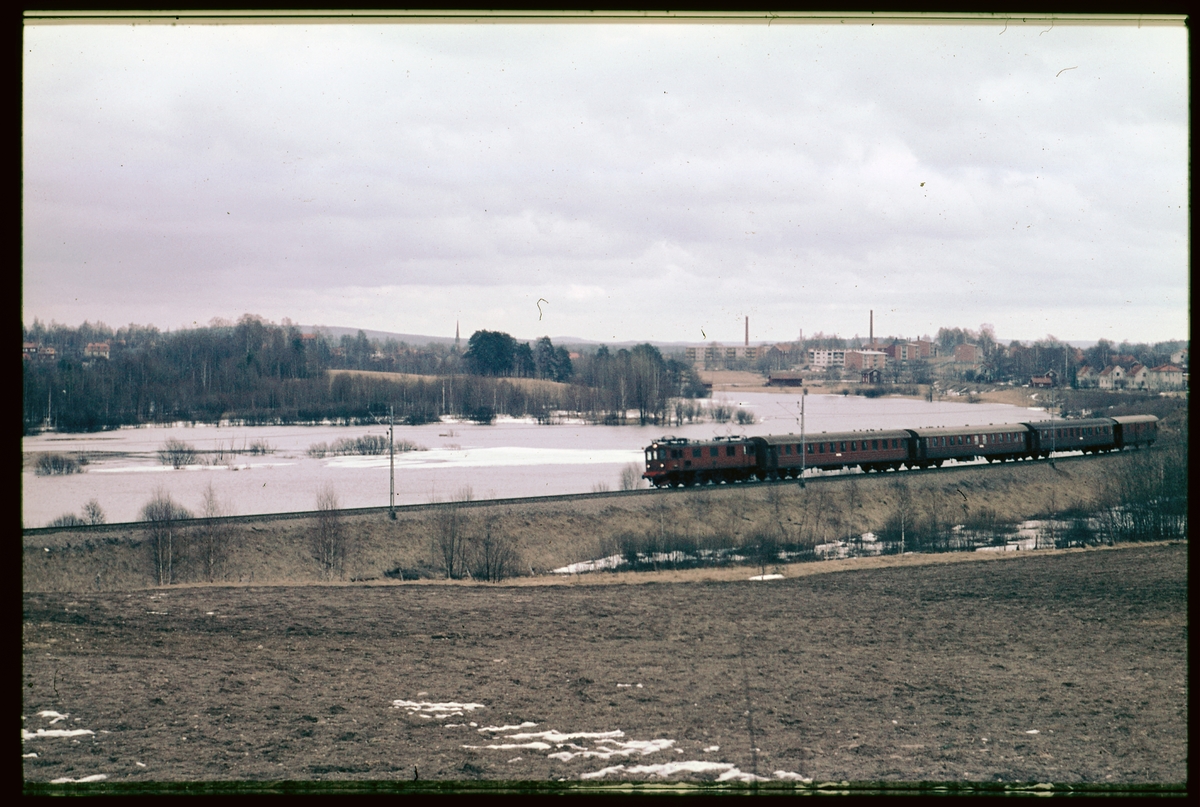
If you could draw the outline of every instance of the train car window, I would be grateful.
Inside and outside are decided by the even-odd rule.
[[[700,458],[702,455],[702,448],[692,448],[692,454],[693,458]]]
[[[822,443],[818,443],[817,446],[817,453],[824,453],[824,444]]]
[[[872,443],[872,449],[874,450],[878,450],[878,440],[873,440]]]
[[[841,442],[840,445],[842,453],[846,451],[846,446],[845,442]]]
[[[715,447],[710,447],[709,451],[710,453],[710,457],[716,457],[720,454],[718,448],[714,446]]]
[[[850,445],[850,450],[853,451],[857,451],[857,443],[856,441],[852,441]]]
[[[789,455],[792,453],[792,449],[791,445],[785,445],[784,447],[784,451],[785,455]]]

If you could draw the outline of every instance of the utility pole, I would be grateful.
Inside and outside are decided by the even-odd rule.
[[[396,517],[395,510],[394,456],[394,405],[389,405],[389,419],[388,423],[389,449],[389,517],[394,521]],[[373,414],[372,415],[376,422],[382,424],[381,419]]]
[[[389,503],[389,517],[394,521],[396,517],[395,510],[394,459],[394,405],[389,405],[389,470],[390,480]]]
[[[805,427],[804,406],[806,394],[806,390],[802,390],[802,395],[800,411],[801,431],[801,466],[799,478],[799,485],[801,489],[805,489],[805,484],[804,475],[806,468],[807,445],[805,439]]]

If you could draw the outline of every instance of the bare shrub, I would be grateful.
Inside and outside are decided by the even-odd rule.
[[[35,467],[35,473],[40,476],[49,475],[65,475],[82,472],[82,464],[78,458],[63,454],[50,452],[39,455]]]
[[[312,536],[312,550],[323,579],[331,580],[344,574],[345,562],[348,551],[346,533],[342,523],[338,497],[334,488],[329,484],[318,490],[316,502],[317,513]]]
[[[516,540],[511,536],[499,529],[495,514],[490,514],[484,518],[484,534],[470,540],[470,548],[472,575],[475,579],[491,582],[496,582],[516,575],[521,567],[521,559]]]
[[[736,410],[735,416],[736,422],[740,425],[749,425],[756,422],[755,415],[751,412],[740,408]]]
[[[412,451],[425,451],[424,447],[403,438],[390,443],[387,437],[380,435],[365,435],[355,438],[340,438],[331,445],[324,442],[311,444],[307,452],[309,457],[322,458],[328,455],[337,456],[375,456],[388,454],[390,444],[396,453]]]
[[[779,566],[781,548],[778,540],[770,531],[761,530],[747,536],[743,543],[743,549],[748,558],[753,559],[754,564],[760,567],[761,574],[766,575],[768,566],[775,568]]]
[[[192,517],[191,513],[173,500],[166,490],[160,487],[155,492],[151,500],[144,505],[141,511],[141,519],[147,523],[155,575],[158,585],[169,585],[175,581],[175,559],[177,544],[182,544],[181,527],[178,522]]]
[[[72,513],[66,513],[52,520],[47,526],[53,528],[85,526],[87,523],[84,519]]]
[[[635,490],[642,486],[642,467],[637,463],[629,463],[623,467],[620,476],[620,490],[625,491]]]
[[[275,453],[275,449],[269,442],[264,439],[257,439],[249,444],[248,452],[252,455],[266,455]]]
[[[592,489],[592,493],[604,493],[609,492],[610,489],[608,484],[605,482],[598,482],[593,484]]]
[[[734,414],[733,408],[725,404],[713,404],[707,408],[707,413],[710,419],[718,423],[724,423],[728,422],[733,418]]]
[[[194,446],[174,437],[168,439],[158,451],[160,462],[165,465],[171,465],[174,469],[179,469],[194,463],[196,458],[196,451]]]

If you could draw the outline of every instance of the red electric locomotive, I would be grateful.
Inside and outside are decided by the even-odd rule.
[[[748,480],[756,475],[755,445],[743,437],[717,437],[708,441],[691,441],[684,438],[663,437],[645,449],[646,469],[643,477],[656,487],[742,481]]]

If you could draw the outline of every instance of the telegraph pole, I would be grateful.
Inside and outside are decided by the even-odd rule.
[[[801,431],[801,467],[799,479],[799,485],[801,489],[805,488],[804,474],[806,469],[806,462],[807,448],[805,440],[805,428],[804,407],[806,390],[802,390],[802,395],[800,411]]]
[[[396,517],[395,510],[394,459],[394,406],[389,406],[389,468],[390,474],[389,509],[389,517],[394,521]]]
[[[389,436],[389,517],[394,521],[396,517],[395,510],[394,458],[394,405],[389,405],[388,438]],[[382,424],[380,418],[371,413],[376,422]]]

